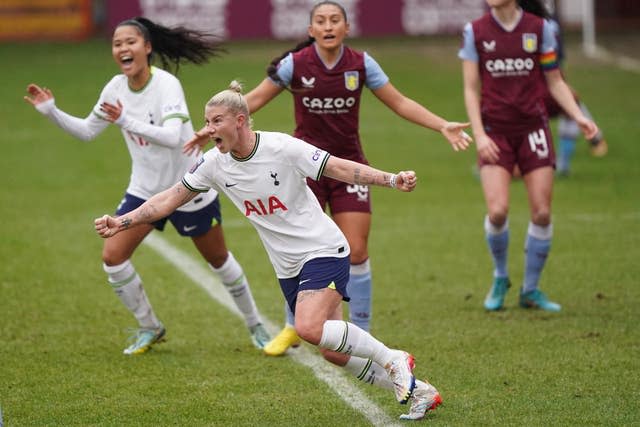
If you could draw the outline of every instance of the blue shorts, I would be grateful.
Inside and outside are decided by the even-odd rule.
[[[298,292],[305,290],[319,289],[323,289],[330,286],[342,295],[345,302],[350,300],[347,291],[347,284],[349,280],[350,266],[350,257],[341,257],[343,258],[329,257],[316,258],[306,262],[298,275],[291,278],[279,279],[281,289],[293,314],[295,312],[295,308]]]
[[[185,236],[193,237],[202,235],[209,231],[211,227],[222,223],[219,199],[217,196],[214,201],[198,210],[191,212],[175,211],[168,216],[153,223],[153,226],[158,230],[162,231],[168,219],[180,235]],[[127,192],[115,211],[118,216],[128,213],[143,204],[146,201],[128,193]],[[202,196],[196,196],[196,204],[198,197]]]

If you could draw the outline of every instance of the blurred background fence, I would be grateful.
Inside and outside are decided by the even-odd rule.
[[[109,36],[117,23],[130,17],[142,15],[168,25],[180,24],[214,33],[225,39],[297,39],[305,37],[310,7],[318,0],[0,0],[0,41],[51,40],[81,40],[96,36]],[[481,15],[487,6],[484,0],[340,0],[348,14],[351,25],[351,36],[358,37],[404,35],[455,34],[460,32],[464,23]],[[556,8],[564,28],[577,29],[582,27],[586,17],[595,16],[592,31],[624,31],[640,29],[640,0],[556,0]]]

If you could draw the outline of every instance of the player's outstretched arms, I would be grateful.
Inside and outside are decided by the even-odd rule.
[[[404,192],[408,192],[413,191],[417,183],[417,178],[414,171],[402,171],[397,174],[390,173],[373,168],[367,165],[344,159],[337,157],[331,156],[328,160],[322,175],[351,184],[384,186],[394,188]]]
[[[113,236],[119,232],[141,224],[150,224],[169,215],[179,207],[193,199],[199,193],[188,190],[181,181],[172,187],[164,191],[153,196],[136,209],[116,218],[106,215],[94,220],[94,226],[96,231],[101,237],[106,238]]]

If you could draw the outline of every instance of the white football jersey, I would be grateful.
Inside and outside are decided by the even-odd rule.
[[[270,132],[256,132],[256,146],[248,157],[239,159],[229,153],[223,154],[216,148],[209,150],[185,176],[182,181],[186,187],[193,191],[203,192],[213,187],[225,193],[236,206],[251,222],[258,232],[279,278],[288,278],[297,276],[306,260],[322,257],[345,257],[351,254],[346,238],[331,218],[323,212],[315,196],[306,184],[306,177],[319,180],[330,154],[288,134]]]
[[[182,121],[179,143],[172,147],[149,143],[144,137],[123,129],[121,130],[132,160],[132,170],[127,192],[145,200],[179,182],[183,176],[195,163],[197,155],[188,156],[182,152],[183,146],[194,134],[182,87],[178,79],[167,71],[152,66],[152,76],[146,86],[139,91],[135,91],[129,88],[126,75],[118,74],[105,86],[92,112],[99,117],[104,117],[99,107],[104,101],[115,105],[119,101],[123,104],[127,117],[160,127],[167,119],[178,118]],[[182,211],[196,211],[209,204],[217,195],[215,190],[203,195],[205,203],[195,204],[193,200],[178,209]]]

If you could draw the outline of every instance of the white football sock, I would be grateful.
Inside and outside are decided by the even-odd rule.
[[[346,354],[367,359],[371,359],[379,365],[384,367],[393,359],[395,350],[390,349],[370,334],[357,326],[351,323],[340,320],[326,320],[323,326],[323,331],[319,347]]]
[[[362,357],[351,356],[344,368],[355,376],[359,380],[385,389],[392,390],[394,389],[394,385],[385,369],[380,365],[370,359],[360,358]]]
[[[247,326],[251,327],[261,323],[255,302],[252,295],[250,287],[241,266],[236,260],[231,252],[228,252],[228,257],[225,263],[218,269],[209,264],[210,268],[219,276],[226,289],[233,299],[237,307],[243,315]]]
[[[103,268],[108,276],[108,280],[116,294],[138,321],[140,328],[158,328],[162,326],[161,322],[157,318],[145,293],[141,280],[129,259],[123,263],[115,266],[108,266],[103,263]]]

